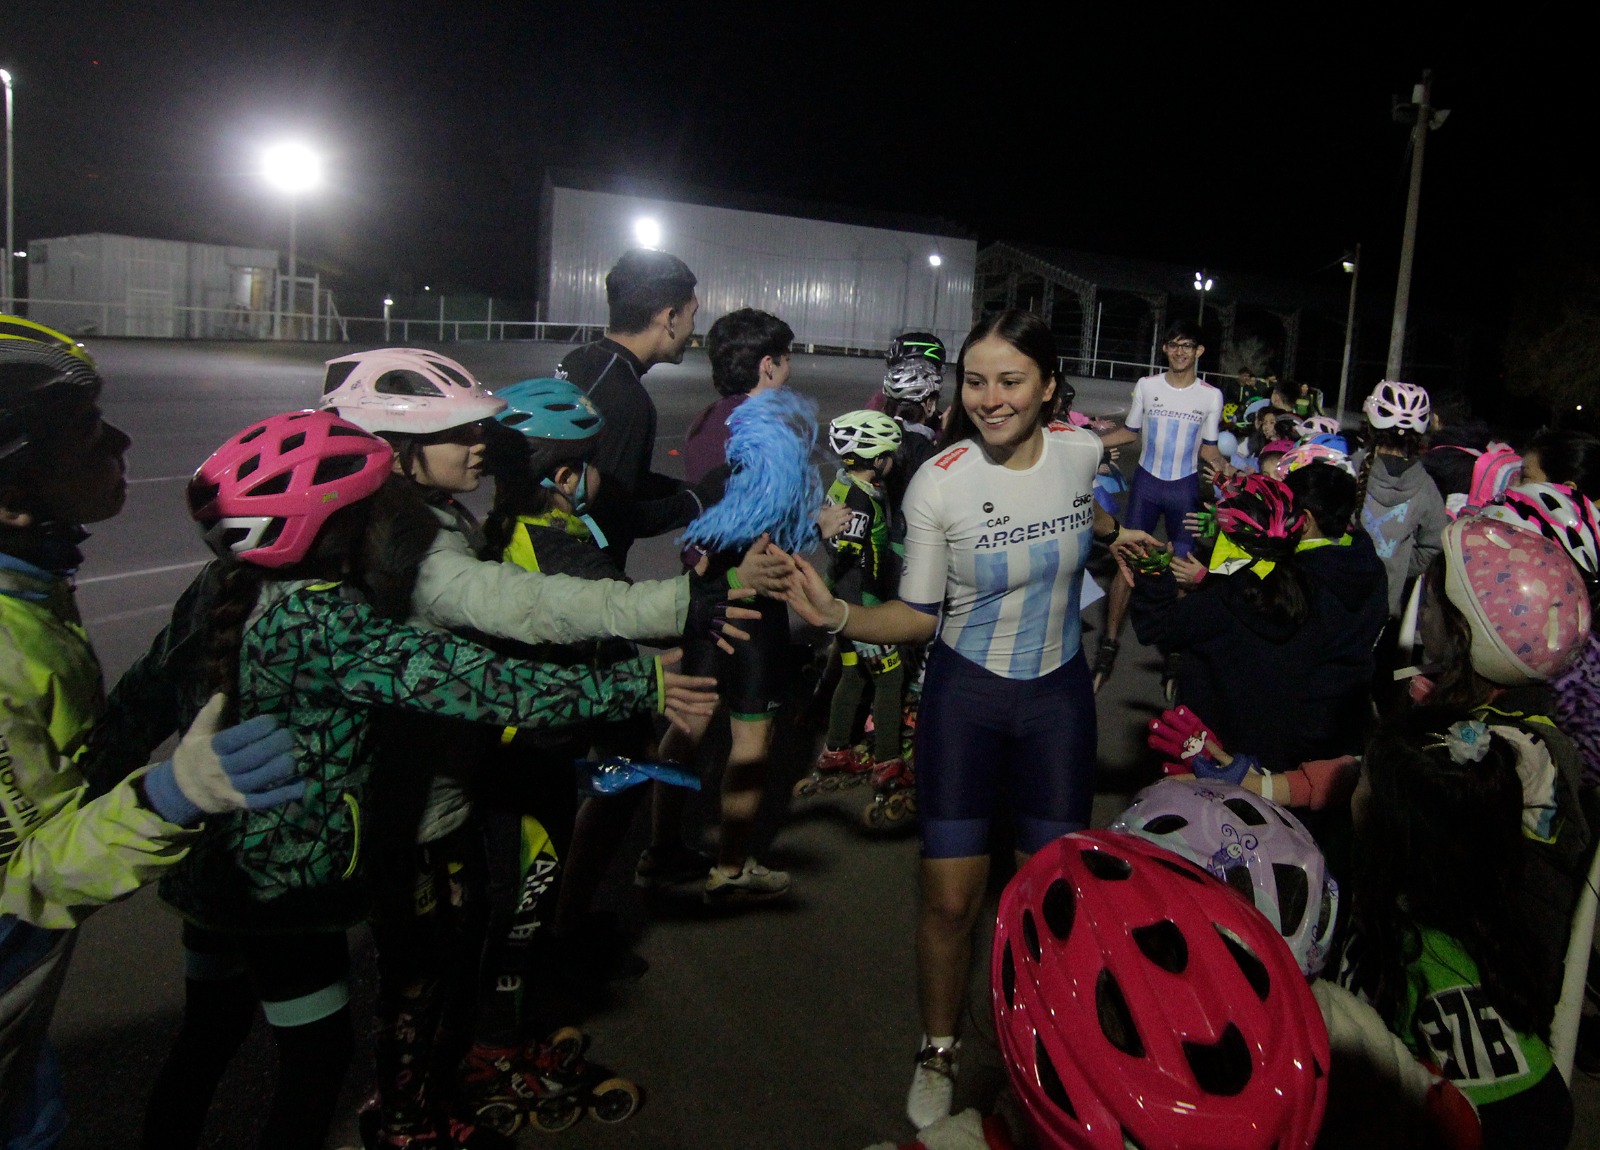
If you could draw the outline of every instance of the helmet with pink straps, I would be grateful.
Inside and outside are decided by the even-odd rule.
[[[1337,467],[1349,474],[1354,475],[1355,471],[1346,453],[1326,444],[1307,441],[1299,444],[1285,454],[1280,464],[1281,471],[1285,475],[1312,463],[1321,462]]]
[[[1380,382],[1363,404],[1363,410],[1371,426],[1378,429],[1397,429],[1421,434],[1427,431],[1431,413],[1431,406],[1428,394],[1422,387],[1408,383],[1384,380]]]
[[[1528,482],[1509,488],[1503,496],[1503,502],[1487,508],[1484,514],[1515,526],[1538,532],[1562,547],[1590,582],[1600,576],[1600,517],[1593,502],[1568,485],[1544,482]]]
[[[1447,598],[1467,622],[1471,633],[1470,659],[1475,672],[1494,683],[1508,687],[1548,679],[1560,672],[1586,640],[1590,629],[1590,606],[1582,576],[1565,550],[1540,534],[1484,515],[1464,516],[1447,524],[1442,534]]]
[[[1270,557],[1262,552],[1290,550],[1304,532],[1306,514],[1295,507],[1293,493],[1282,481],[1263,474],[1248,474],[1226,483],[1215,507],[1219,530],[1246,551],[1261,558]]]
[[[1338,912],[1339,890],[1315,841],[1301,823],[1283,807],[1244,788],[1215,781],[1169,778],[1145,788],[1111,825],[1111,829],[1139,835],[1185,857],[1244,894],[1276,926],[1306,975],[1316,975],[1325,963]]]
[[[293,565],[306,557],[323,524],[337,510],[375,494],[390,473],[393,450],[386,442],[328,411],[302,411],[272,416],[231,437],[202,464],[190,481],[187,494],[192,517],[200,523],[206,543],[216,554],[271,568]]]
[[[426,435],[477,422],[495,416],[506,408],[505,402],[496,398],[459,363],[435,352],[411,348],[383,348],[327,360],[323,395],[318,408],[329,410],[371,432],[388,432]]]
[[[998,1043],[1013,1085],[1044,1148],[1123,1150],[1127,1147],[1287,1149],[1313,1146],[1325,1108],[1329,1051],[1326,1027],[1306,980],[1278,932],[1246,899],[1190,862],[1140,837],[1105,830],[1065,834],[1036,853],[1008,885],[1001,898],[992,959],[992,992]]]

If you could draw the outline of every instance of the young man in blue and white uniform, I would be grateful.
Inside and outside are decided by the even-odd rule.
[[[1162,517],[1176,555],[1188,555],[1194,543],[1184,524],[1184,516],[1198,510],[1201,502],[1197,474],[1201,460],[1225,471],[1229,468],[1217,447],[1223,403],[1222,391],[1197,378],[1197,365],[1205,350],[1198,325],[1180,320],[1168,328],[1163,346],[1170,367],[1163,373],[1141,378],[1136,384],[1124,428],[1102,437],[1109,448],[1143,437],[1140,459],[1132,481],[1126,518],[1129,528],[1152,533]],[[1118,637],[1128,610],[1131,588],[1115,579],[1109,589],[1106,629],[1100,643],[1094,667],[1095,690],[1110,676],[1118,649]]]

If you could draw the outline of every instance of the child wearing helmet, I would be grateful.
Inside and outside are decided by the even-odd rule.
[[[1535,850],[1520,818],[1526,781],[1518,771],[1522,753],[1504,727],[1491,726],[1460,707],[1422,707],[1381,726],[1367,750],[1352,807],[1360,848],[1353,882],[1355,931],[1344,947],[1338,980],[1371,1001],[1393,1030],[1419,1057],[1436,1063],[1477,1106],[1484,1149],[1566,1146],[1573,1120],[1571,1097],[1549,1053],[1548,1038],[1559,985],[1540,979],[1543,940],[1527,894]]]
[[[893,469],[902,437],[901,425],[887,414],[858,409],[836,417],[829,425],[829,444],[841,463],[826,498],[847,508],[850,515],[844,532],[827,543],[832,556],[828,581],[837,597],[852,605],[875,605],[892,600],[898,580],[890,545],[890,514],[883,483]],[[902,781],[909,786],[909,770],[901,754],[901,705],[904,687],[904,663],[899,646],[852,642],[839,645],[843,672],[834,691],[823,749],[815,773],[825,780],[830,774],[853,781],[869,768],[878,788]],[[853,745],[857,715],[866,684],[872,685],[873,746],[868,757],[859,756]],[[797,785],[796,795],[813,793],[818,782],[815,776]]]
[[[440,527],[411,484],[392,474],[395,452],[385,441],[328,412],[298,412],[269,418],[231,438],[201,466],[189,488],[190,509],[218,558],[179,600],[171,622],[111,698],[116,717],[100,746],[111,778],[128,746],[154,745],[216,686],[237,698],[240,713],[282,716],[293,733],[306,799],[284,812],[211,821],[182,865],[163,881],[162,896],[184,916],[189,978],[184,1026],[156,1084],[146,1115],[146,1139],[164,1145],[194,1145],[220,1075],[262,1000],[280,1052],[278,1081],[263,1143],[316,1145],[325,1134],[352,1048],[344,931],[365,917],[376,894],[381,968],[380,1089],[401,1094],[411,1078],[390,1068],[427,1061],[440,956],[418,939],[419,888],[438,892],[432,903],[464,914],[472,890],[473,838],[464,821],[439,834],[411,822],[408,855],[371,833],[375,820],[397,820],[395,790],[410,783],[374,772],[382,723],[392,709],[497,726],[559,725],[673,707],[709,709],[711,697],[648,658],[597,671],[507,659],[443,633],[410,627],[417,573]],[[464,1128],[435,1099],[410,1098],[406,1136],[442,1137]],[[464,475],[447,453],[420,457],[429,475]],[[401,885],[408,893],[405,912],[382,906]]]
[[[1361,520],[1388,572],[1390,617],[1398,619],[1410,582],[1427,570],[1439,552],[1439,534],[1446,521],[1443,500],[1426,470],[1418,464],[1428,427],[1430,408],[1427,392],[1417,385],[1383,380],[1362,405],[1369,429],[1368,444],[1352,459],[1358,475]]]
[[[104,709],[100,666],[79,618],[71,579],[82,559],[83,524],[104,521],[120,512],[126,493],[123,457],[131,441],[100,415],[101,377],[65,335],[30,326],[41,338],[7,334],[0,341],[0,1139],[7,1145],[55,1146],[63,1133],[66,1112],[46,1037],[79,924],[100,906],[119,900],[172,868],[196,839],[195,824],[231,809],[273,806],[299,797],[288,733],[270,718],[221,729],[222,699],[211,700],[197,716],[170,759],[150,766],[141,759],[116,786],[91,796],[80,764],[90,730]]]

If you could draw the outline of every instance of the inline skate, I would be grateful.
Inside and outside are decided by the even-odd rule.
[[[510,1138],[526,1123],[547,1134],[562,1131],[576,1123],[586,1110],[600,1122],[619,1123],[631,1117],[642,1100],[637,1085],[586,1059],[589,1037],[576,1028],[568,1027],[553,1032],[546,1040],[505,1048],[476,1043],[463,1063],[460,1079],[460,1093],[464,1106],[483,1127]]]
[[[862,818],[864,825],[871,829],[890,829],[916,816],[916,805],[914,771],[908,759],[897,758],[873,764],[872,784],[874,793],[872,802],[863,809]]]
[[[795,798],[809,798],[820,792],[828,793],[857,786],[868,778],[872,765],[870,755],[864,747],[853,746],[840,749],[823,749],[810,774],[796,783],[792,791]]]

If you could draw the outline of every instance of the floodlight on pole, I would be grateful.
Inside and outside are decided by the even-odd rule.
[[[12,254],[15,250],[14,223],[13,101],[13,79],[9,71],[0,68],[0,82],[4,88],[5,112],[5,248],[6,256],[0,281],[0,311],[12,312],[14,308],[13,271]]]
[[[1198,324],[1203,326],[1206,295],[1211,291],[1214,285],[1214,280],[1208,276],[1202,271],[1196,271],[1193,286],[1199,295],[1199,301]]]
[[[637,242],[642,248],[653,250],[659,249],[662,237],[662,232],[659,222],[653,218],[647,217],[641,217],[634,222],[634,235]]]
[[[1350,257],[1342,261],[1342,268],[1351,277],[1344,348],[1336,413],[1336,418],[1342,423],[1345,411],[1353,343],[1353,329],[1356,295],[1360,263],[1360,244],[1358,243]]]
[[[262,173],[268,184],[289,197],[289,254],[288,277],[289,290],[288,311],[293,317],[297,303],[297,204],[300,196],[320,186],[323,172],[321,157],[307,145],[299,141],[285,141],[267,147],[261,154]],[[274,323],[274,339],[282,336],[283,303],[280,292],[275,294]]]
[[[386,343],[390,340],[390,321],[391,311],[394,301],[391,296],[386,295],[383,300],[384,339]]]

